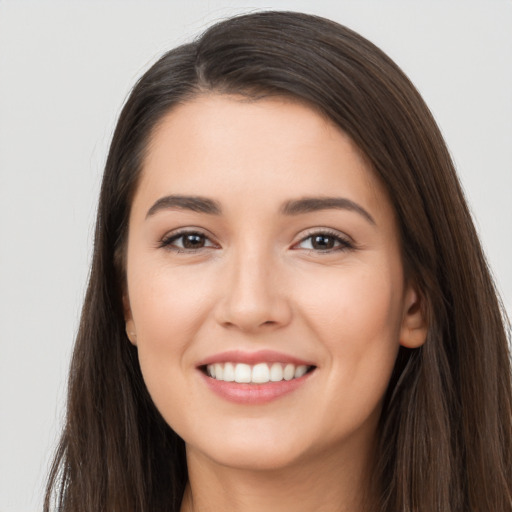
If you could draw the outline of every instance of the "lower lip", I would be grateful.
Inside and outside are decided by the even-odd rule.
[[[214,379],[201,372],[201,375],[208,387],[215,393],[224,399],[235,403],[253,405],[265,404],[278,399],[291,393],[306,383],[313,372],[309,372],[300,378],[295,378],[288,381],[284,380],[277,382],[270,382],[262,384],[252,384],[229,382]]]

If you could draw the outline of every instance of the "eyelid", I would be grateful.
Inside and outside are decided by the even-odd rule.
[[[214,241],[212,236],[203,229],[192,226],[188,227],[180,228],[167,233],[163,236],[160,239],[157,247],[175,251],[176,252],[184,252],[191,253],[206,249],[218,248],[219,244]],[[203,247],[193,248],[176,247],[171,244],[175,241],[187,235],[201,235],[211,244]]]
[[[346,250],[352,250],[356,248],[354,242],[351,237],[335,229],[318,227],[319,228],[312,228],[301,234],[300,239],[292,245],[292,250],[297,250],[301,249],[298,245],[311,238],[316,235],[325,235],[334,238],[339,244],[338,246],[330,249],[304,249],[311,252],[320,253],[327,253]]]

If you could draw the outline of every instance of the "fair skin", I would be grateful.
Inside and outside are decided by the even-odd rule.
[[[395,218],[388,196],[355,146],[338,128],[306,105],[280,98],[251,101],[239,97],[208,94],[174,108],[155,129],[131,209],[127,249],[126,329],[131,342],[137,346],[143,376],[154,403],[170,426],[185,440],[190,477],[181,511],[358,511],[371,489],[369,478],[381,405],[399,346],[416,347],[424,342],[426,331],[416,290],[404,277]],[[240,381],[248,370],[250,382],[232,382],[228,365]]]

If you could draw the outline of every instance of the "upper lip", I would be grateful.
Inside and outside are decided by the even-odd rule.
[[[205,366],[216,363],[224,363],[228,362],[235,363],[244,363],[250,365],[254,365],[258,363],[289,363],[297,365],[315,366],[310,362],[294,356],[271,350],[262,350],[251,352],[236,350],[231,350],[215,354],[207,357],[198,363],[198,367]]]

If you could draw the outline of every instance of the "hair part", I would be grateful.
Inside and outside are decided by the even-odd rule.
[[[323,18],[293,12],[260,12],[233,18],[212,26],[196,41],[168,52],[139,79],[122,111],[111,143],[100,195],[92,268],[70,371],[66,424],[52,469],[44,509],[48,512],[55,494],[58,511],[90,512],[99,510],[178,511],[187,479],[184,443],[165,422],[153,404],[142,379],[136,350],[126,338],[123,306],[125,253],[129,214],[152,133],[162,118],[176,106],[208,93],[243,95],[253,101],[275,95],[301,101],[323,113],[353,140],[387,190],[395,210],[407,274],[416,284],[428,315],[429,331],[426,343],[420,349],[400,349],[382,412],[375,477],[380,491],[373,509],[382,512],[512,511],[512,399],[510,357],[504,323],[497,294],[449,154],[436,123],[416,89],[393,61],[374,45],[351,30]]]

